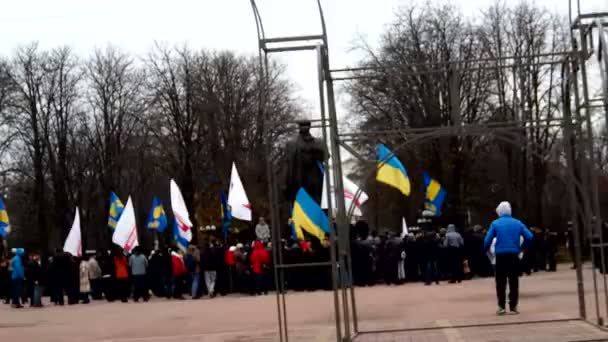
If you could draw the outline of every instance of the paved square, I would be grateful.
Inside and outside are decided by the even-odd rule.
[[[356,302],[359,315],[359,327],[361,331],[391,330],[409,328],[451,327],[475,324],[514,323],[507,325],[443,329],[358,335],[356,341],[468,342],[487,341],[597,341],[608,340],[608,334],[586,323],[575,321],[563,321],[552,323],[517,324],[530,321],[575,318],[578,314],[575,274],[564,266],[558,273],[539,273],[521,279],[521,315],[515,316],[495,317],[494,279],[477,279],[459,284],[444,284],[427,287],[421,284],[408,284],[401,286],[379,286],[356,289]],[[231,296],[222,298],[182,301],[155,299],[147,303],[118,303],[96,302],[92,304],[38,309],[13,310],[7,305],[0,306],[0,341],[73,341],[160,342],[277,341],[276,303],[274,295],[254,297]],[[291,341],[335,341],[335,329],[332,292],[317,291],[310,293],[289,293],[287,297],[288,321]],[[591,272],[585,269],[587,314],[595,321],[595,305]],[[605,317],[606,303],[603,294],[603,278],[600,274],[598,280],[601,315]]]

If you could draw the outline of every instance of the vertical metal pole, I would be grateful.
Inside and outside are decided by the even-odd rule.
[[[578,192],[583,203],[583,219],[584,225],[581,231],[586,234],[590,244],[594,295],[596,311],[596,318],[598,322],[602,321],[599,306],[599,294],[597,284],[597,274],[595,266],[595,256],[593,244],[593,233],[591,227],[591,219],[593,215],[591,209],[591,205],[589,202],[590,187],[589,174],[587,171],[584,135],[582,131],[582,117],[580,111],[580,99],[578,87],[578,74],[579,60],[577,55],[571,60],[572,70],[571,76],[572,76],[570,85],[574,94],[574,106],[576,121],[575,119],[574,135],[578,138],[576,144],[578,159],[577,164],[582,185]],[[579,246],[584,249],[584,240]],[[573,45],[577,51],[575,42]]]
[[[327,46],[323,46],[322,51],[322,64],[325,77],[329,117],[330,141],[334,182],[336,197],[336,204],[337,210],[336,219],[338,227],[338,236],[339,242],[338,246],[340,258],[339,267],[340,267],[342,299],[344,322],[344,334],[343,341],[351,341],[351,335],[349,314],[348,301],[345,286],[349,280],[350,276],[346,268],[347,246],[349,242],[349,227],[345,211],[344,190],[342,177],[342,170],[339,143],[338,127],[333,84],[329,64],[328,51]]]
[[[272,246],[272,251],[274,263],[274,274],[276,294],[277,312],[279,328],[279,332],[280,342],[284,341],[283,314],[281,307],[281,297],[280,299],[281,287],[279,281],[279,274],[282,270],[279,260],[277,256],[281,251],[278,249],[281,247],[279,238],[277,240],[277,231],[280,230],[280,225],[278,221],[276,221],[276,212],[273,182],[274,184],[274,177],[272,173],[271,150],[271,145],[268,146],[266,157],[266,162],[268,185],[270,209],[271,211],[271,220],[274,227],[271,232]]]
[[[608,41],[605,39],[608,35],[608,30],[603,27],[601,22],[598,19],[595,23],[598,29],[598,49],[597,53],[599,69],[602,85],[602,94],[604,106],[605,116],[605,128],[608,128]]]
[[[330,252],[331,254],[330,259],[332,266],[332,289],[334,300],[334,309],[336,329],[336,335],[337,341],[341,341],[342,339],[340,304],[338,293],[338,273],[336,261],[337,241],[336,236],[337,236],[334,225],[330,223]],[[320,112],[322,123],[322,132],[324,144],[326,147],[328,142],[327,131],[327,124],[325,108],[324,78],[322,58],[322,49],[320,45],[317,45],[317,56],[318,80],[320,107]],[[325,169],[325,185],[328,190],[327,193],[328,212],[331,218],[332,212],[331,188],[330,184],[329,165]]]
[[[586,35],[583,30],[579,30],[582,47],[582,55],[578,54],[578,60],[581,70],[581,74],[583,97],[585,120],[587,127],[587,147],[589,155],[588,165],[588,169],[590,181],[590,186],[591,192],[587,195],[591,195],[593,214],[593,218],[592,222],[594,234],[599,234],[600,254],[600,264],[603,281],[604,296],[604,300],[606,308],[606,313],[608,314],[608,285],[606,273],[606,260],[604,248],[604,241],[602,227],[598,188],[598,181],[596,169],[595,155],[593,149],[593,128],[591,120],[591,113],[588,108],[590,103],[589,100],[588,83],[586,67],[586,58],[588,50]],[[598,325],[603,325],[603,319],[600,314]]]
[[[572,122],[569,93],[570,81],[570,62],[568,59],[562,66],[562,81],[563,113],[564,117],[563,122],[564,146],[567,159],[568,181],[567,183],[570,200],[570,209],[572,217],[572,221],[575,247],[575,261],[576,267],[577,289],[579,305],[579,316],[583,319],[587,319],[584,291],[584,284],[582,270],[582,264],[580,230],[579,230],[575,180],[575,166],[572,142],[571,140],[573,136],[572,127]]]

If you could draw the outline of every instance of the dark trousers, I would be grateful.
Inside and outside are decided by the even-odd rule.
[[[21,299],[23,288],[23,279],[12,279],[11,282],[11,291],[12,305],[21,305]]]
[[[519,290],[520,261],[517,253],[507,253],[505,254],[496,254],[496,270],[495,275],[497,299],[498,299],[498,306],[504,309],[506,304],[506,292],[507,280],[509,285],[509,305],[512,310],[516,309],[518,304]]]
[[[547,257],[548,271],[552,272],[556,271],[556,257],[554,252],[548,252],[547,255]]]
[[[460,282],[464,279],[463,265],[461,253],[461,248],[455,247],[448,247],[448,251],[450,266],[450,282]]]
[[[433,282],[438,283],[439,281],[439,277],[437,267],[437,262],[434,260],[428,260],[425,265],[424,272],[423,271],[424,275],[425,284],[429,285]]]
[[[91,296],[94,300],[98,300],[102,299],[101,282],[101,278],[97,278],[99,279],[90,279],[91,292]]]
[[[114,291],[116,298],[121,300],[123,302],[127,302],[130,294],[129,278],[125,278],[123,279],[115,279],[115,291]]]
[[[147,286],[146,281],[146,275],[136,275],[134,276],[133,277],[133,298],[136,302],[137,301],[141,298],[143,298],[145,302],[149,300],[149,295]]]

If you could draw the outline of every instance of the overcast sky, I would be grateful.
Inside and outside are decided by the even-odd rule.
[[[18,44],[36,41],[45,49],[68,44],[81,56],[88,56],[95,47],[102,47],[109,43],[141,56],[150,48],[155,40],[172,44],[188,43],[192,48],[229,49],[245,54],[257,53],[257,39],[254,21],[249,0],[11,0],[0,0],[2,7],[0,15],[0,55],[10,55]],[[322,0],[327,20],[331,63],[333,68],[354,65],[360,56],[349,51],[356,36],[364,36],[374,46],[386,23],[392,22],[394,9],[411,1],[394,0]],[[258,0],[268,37],[298,34],[318,34],[320,29],[315,0]],[[281,54],[277,57],[288,66],[288,74],[296,84],[299,96],[306,100],[313,113],[317,107],[316,64],[314,53],[310,52]],[[466,16],[473,16],[490,4],[495,0],[453,0]],[[538,4],[567,15],[568,0],[536,0]],[[607,0],[582,0],[583,12],[592,8],[607,7]],[[507,4],[516,4],[520,0],[506,0]]]

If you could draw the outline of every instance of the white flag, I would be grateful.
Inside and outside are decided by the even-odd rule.
[[[358,197],[355,201],[355,196],[359,190],[359,186],[343,175],[344,198],[345,204],[345,210],[348,211],[352,204],[353,208],[352,216],[362,216],[361,207],[369,198],[365,192],[361,190]],[[323,180],[323,188],[321,202],[321,208],[328,209],[327,192],[327,184],[325,178]],[[331,186],[332,208],[336,210],[335,187],[333,184],[333,175],[330,168],[330,182],[332,182]]]
[[[252,214],[251,205],[249,201],[242,183],[235,165],[234,162],[232,166],[230,186],[228,198],[228,205],[230,206],[232,217],[235,218],[246,221],[252,221]]]
[[[192,235],[191,228],[193,225],[189,217],[189,213],[181,192],[175,181],[171,178],[170,183],[171,206],[176,221],[178,225],[179,233],[180,237],[181,237],[189,242],[192,240]]]
[[[125,251],[130,253],[134,247],[138,246],[138,236],[136,224],[136,219],[132,202],[130,195],[116,226],[112,238],[112,242],[123,248]]]
[[[405,218],[403,216],[402,221],[402,232],[401,237],[403,238],[407,236],[409,234],[408,229]]]
[[[76,211],[73,223],[68,235],[66,239],[63,247],[63,251],[69,253],[73,256],[78,256],[78,257],[82,256],[81,230],[80,223],[79,210],[76,206]]]

